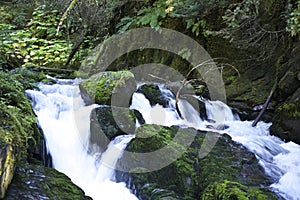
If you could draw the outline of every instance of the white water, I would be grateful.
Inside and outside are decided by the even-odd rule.
[[[270,123],[259,122],[256,127],[252,127],[252,121],[240,121],[239,117],[233,114],[230,108],[225,104],[219,101],[211,101],[205,100],[206,111],[209,121],[206,121],[200,118],[199,113],[187,102],[183,100],[179,101],[179,107],[184,119],[180,119],[180,118],[174,109],[175,105],[165,108],[159,105],[151,107],[148,99],[141,93],[135,93],[132,100],[131,108],[139,111],[143,116],[146,122],[150,124],[155,123],[167,126],[176,125],[186,125],[201,130],[208,130],[212,131],[211,127],[218,127],[218,125],[223,124],[227,125],[225,130],[219,130],[213,129],[214,132],[225,133],[231,136],[233,140],[244,145],[248,150],[254,153],[259,160],[260,164],[264,167],[266,173],[274,179],[274,183],[269,188],[274,191],[282,197],[291,200],[300,200],[300,146],[292,142],[286,143],[276,137],[269,134]],[[163,87],[159,87],[163,94],[167,93]],[[217,123],[211,123],[211,121],[215,121]],[[170,102],[174,104],[175,100]]]
[[[44,133],[48,150],[51,154],[53,162],[54,168],[70,177],[73,182],[84,190],[86,195],[90,196],[95,200],[136,200],[137,198],[125,187],[125,183],[118,183],[114,182],[114,171],[113,167],[116,163],[117,159],[121,157],[123,151],[127,144],[134,136],[120,136],[110,143],[106,151],[101,155],[100,162],[94,162],[97,160],[94,156],[87,153],[87,148],[89,133],[89,128],[90,122],[89,118],[91,111],[97,105],[85,106],[80,95],[78,85],[70,81],[64,81],[60,80],[60,84],[51,85],[39,84],[40,91],[27,90],[27,94],[33,100],[33,108],[38,117],[38,122]]]
[[[128,191],[124,183],[114,183],[114,169],[106,166],[114,166],[118,158],[122,156],[123,151],[132,136],[121,136],[117,138],[109,144],[107,151],[102,154],[100,160],[100,165],[95,162],[98,159],[91,155],[87,154],[86,148],[89,132],[89,117],[91,110],[97,105],[85,106],[80,96],[78,87],[70,81],[64,82],[66,83],[53,85],[40,85],[41,91],[27,91],[28,95],[33,99],[34,109],[38,116],[38,120],[44,132],[47,142],[47,146],[52,156],[55,168],[69,176],[73,182],[83,189],[87,195],[95,199],[114,199],[118,200],[125,199],[138,199]],[[158,124],[167,126],[178,125],[193,127],[197,129],[214,131],[222,134],[226,133],[230,135],[234,141],[243,144],[246,148],[255,153],[261,164],[264,168],[267,174],[274,178],[274,183],[269,187],[286,199],[295,200],[300,200],[300,146],[292,142],[286,143],[275,137],[269,134],[270,123],[259,122],[256,127],[251,127],[252,121],[240,121],[238,116],[234,115],[231,110],[225,103],[205,100],[206,110],[209,121],[201,119],[199,114],[186,100],[179,100],[179,106],[183,119],[179,117],[175,107],[175,101],[170,92],[163,87],[159,87],[163,95],[170,100],[169,108],[164,108],[159,105],[151,106],[149,102],[142,93],[134,93],[132,100],[132,104],[130,108],[138,110],[148,124]],[[217,130],[213,128],[223,124],[227,125],[225,130]]]

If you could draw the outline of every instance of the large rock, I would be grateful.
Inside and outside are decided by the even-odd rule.
[[[114,106],[128,107],[131,97],[133,93],[136,89],[136,84],[134,76],[131,72],[127,71],[119,71],[115,72],[109,71],[101,72],[92,76],[79,84],[81,95],[86,104],[90,104],[94,103],[104,105],[111,105],[112,95],[114,95]]]
[[[7,191],[7,193],[4,199],[8,200],[23,199],[33,200],[40,199],[57,199],[72,200],[76,199],[85,200],[91,200],[91,198],[86,196],[82,190],[77,186],[73,184],[69,178],[65,175],[51,168],[44,167],[41,163],[33,164],[22,163],[17,167],[15,175]]]
[[[164,96],[160,90],[158,85],[150,84],[144,84],[139,88],[137,92],[143,93],[145,96],[149,101],[151,106],[158,104],[162,105],[164,107],[168,107],[169,103],[169,99]],[[174,94],[169,94],[173,96],[173,98],[175,97]]]
[[[191,129],[180,129],[177,127],[166,127],[155,125],[143,125],[136,130],[136,138],[132,140],[126,149],[126,152],[131,152],[144,153],[153,152],[162,148],[171,143],[180,130],[182,134],[181,139],[187,142],[193,137],[195,138],[187,149],[183,145],[176,143],[171,145],[175,154],[180,156],[168,165],[162,168],[151,172],[151,168],[156,161],[143,156],[143,154],[125,153],[118,163],[118,165],[122,171],[117,171],[117,180],[126,182],[128,187],[131,188],[140,199],[160,199],[163,197],[167,197],[171,199],[200,199],[207,191],[218,186],[211,186],[216,182],[230,181],[239,184],[241,189],[246,193],[245,196],[253,196],[247,190],[242,189],[252,187],[258,194],[262,194],[267,197],[273,197],[275,196],[266,189],[270,183],[254,154],[249,152],[242,146],[232,141],[228,135],[214,135],[219,139],[208,155],[203,157],[199,156],[199,149],[202,147],[206,134],[215,134],[198,131]],[[173,159],[171,155],[162,153],[157,156],[162,162],[169,159]],[[228,184],[228,187],[235,191],[236,184]],[[126,166],[137,166],[132,169],[126,168]],[[215,194],[213,199],[217,199],[219,194]],[[145,172],[145,169],[149,173],[136,173],[139,172]],[[154,194],[156,198],[152,198]]]
[[[101,106],[92,110],[90,118],[90,127],[89,150],[92,152],[103,152],[106,150],[107,146],[110,142],[112,140],[117,136],[127,134],[133,134],[135,130],[136,120],[135,116],[133,111],[129,110],[128,108],[120,107]]]

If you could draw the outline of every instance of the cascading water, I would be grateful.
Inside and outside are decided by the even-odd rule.
[[[269,188],[274,191],[285,199],[298,200],[300,199],[300,146],[292,142],[286,143],[276,137],[269,134],[270,123],[259,122],[256,127],[252,127],[252,121],[240,121],[239,117],[233,113],[227,105],[219,101],[211,101],[198,98],[205,103],[206,111],[208,120],[201,119],[199,114],[186,100],[179,100],[179,106],[183,119],[180,118],[174,109],[175,105],[165,108],[159,105],[151,107],[148,99],[141,93],[135,93],[132,100],[131,108],[139,111],[143,116],[147,124],[148,123],[156,123],[150,119],[157,119],[158,116],[161,119],[159,124],[167,126],[174,125],[184,125],[201,130],[207,130],[220,133],[221,134],[226,133],[231,136],[233,140],[245,146],[249,151],[254,152],[260,163],[264,168],[266,173],[274,179],[274,183]],[[159,87],[162,95],[168,94],[167,88]],[[218,130],[220,123],[222,126],[224,130]],[[175,103],[174,96],[171,102]]]
[[[129,192],[124,183],[119,183],[113,182],[114,178],[114,169],[106,166],[114,166],[116,162],[122,155],[123,150],[134,136],[120,136],[115,138],[108,146],[106,152],[102,153],[101,157],[96,157],[87,153],[86,147],[88,142],[89,132],[89,117],[91,110],[98,105],[85,106],[81,98],[76,81],[62,81],[61,79],[59,84],[50,85],[40,84],[40,91],[27,91],[28,96],[33,100],[33,107],[38,117],[38,121],[44,132],[48,149],[52,156],[54,167],[67,175],[90,196],[94,199],[137,199],[134,195]],[[229,107],[224,102],[204,100],[207,116],[207,120],[201,119],[199,114],[187,100],[179,100],[178,104],[182,117],[180,119],[175,106],[175,97],[164,87],[160,85],[159,88],[162,94],[169,102],[169,106],[165,108],[159,104],[152,106],[149,101],[142,93],[133,93],[132,102],[130,109],[137,109],[142,115],[146,124],[156,124],[168,126],[176,125],[192,127],[197,129],[229,134],[233,140],[244,145],[250,151],[255,153],[260,163],[264,168],[267,174],[274,178],[274,183],[269,187],[285,199],[300,200],[300,146],[292,142],[285,143],[278,138],[270,135],[269,132],[270,123],[259,122],[256,127],[252,127],[252,121],[240,121],[237,115],[234,115]]]
[[[138,199],[125,187],[125,183],[118,183],[114,182],[114,171],[111,167],[116,163],[117,159],[121,156],[124,149],[133,136],[121,136],[112,141],[105,152],[100,156],[100,162],[95,162],[97,159],[92,155],[88,154],[87,149],[89,134],[89,130],[90,122],[89,117],[92,109],[98,105],[86,106],[81,98],[77,82],[70,80],[58,80],[58,84],[51,85],[39,84],[40,91],[27,90],[27,94],[31,99],[33,103],[33,108],[38,118],[38,122],[44,133],[48,150],[51,154],[54,168],[70,177],[73,182],[84,190],[86,194],[94,199],[110,199],[121,200],[119,199],[133,200]]]

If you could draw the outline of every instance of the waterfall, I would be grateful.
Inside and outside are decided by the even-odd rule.
[[[97,171],[96,180],[102,182],[100,181],[105,181],[107,178],[114,179],[114,175],[115,171],[114,169],[118,159],[121,158],[122,154],[123,151],[134,136],[132,135],[120,135],[122,136],[117,136],[108,146],[107,150],[102,154],[100,161],[100,165]]]
[[[117,160],[121,155],[127,144],[134,136],[125,136],[122,138],[118,137],[109,144],[107,151],[102,154],[99,162],[94,162],[98,159],[88,153],[87,148],[89,136],[89,130],[90,122],[89,117],[91,112],[97,105],[86,106],[81,98],[77,81],[67,80],[58,80],[58,84],[51,85],[39,84],[40,91],[29,90],[25,91],[32,101],[33,108],[38,118],[38,122],[43,130],[48,150],[52,157],[54,168],[70,177],[73,182],[84,190],[86,194],[96,200],[105,199],[109,200],[113,199],[118,200],[122,199],[131,200],[138,199],[126,188],[125,183],[118,183],[114,182],[114,166]]]
[[[51,154],[53,161],[53,166],[58,170],[64,173],[72,179],[72,181],[84,190],[86,194],[94,199],[127,199],[125,200],[138,199],[125,187],[125,183],[118,183],[114,182],[115,176],[114,166],[122,154],[127,145],[134,136],[132,135],[116,137],[108,146],[106,152],[99,155],[90,155],[87,150],[89,135],[89,117],[91,110],[99,105],[85,106],[79,92],[78,84],[74,81],[68,80],[62,81],[60,79],[58,84],[51,85],[39,84],[40,91],[28,90],[27,93],[33,104],[33,108],[38,117],[38,122],[44,132],[48,150]],[[292,142],[287,143],[274,136],[271,136],[269,132],[270,123],[259,122],[256,127],[252,127],[252,121],[241,121],[238,116],[234,114],[228,106],[222,102],[218,101],[211,101],[201,98],[197,98],[205,103],[207,119],[201,119],[199,112],[186,100],[180,99],[178,103],[182,118],[177,114],[175,103],[175,98],[169,90],[164,87],[159,86],[162,95],[170,102],[166,108],[159,104],[152,106],[147,98],[141,93],[137,92],[133,94],[130,109],[134,109],[140,112],[147,124],[157,124],[167,126],[177,125],[184,127],[193,127],[200,130],[217,132],[221,134],[225,133],[231,136],[233,140],[245,146],[247,149],[255,154],[266,173],[272,177],[274,182],[270,185],[270,189],[286,199],[296,200],[300,199],[300,146]]]
[[[181,119],[173,108],[175,107],[175,99],[170,99],[170,104],[168,108],[164,108],[159,105],[150,106],[149,100],[141,93],[135,93],[133,96],[131,108],[139,111],[147,123],[152,123],[160,116],[160,124],[167,126],[178,125],[193,127],[200,130],[217,132],[221,134],[225,133],[231,136],[233,140],[245,146],[250,151],[254,153],[258,159],[260,164],[264,169],[266,173],[274,179],[274,183],[270,185],[270,189],[286,199],[296,200],[300,200],[300,194],[299,190],[300,186],[300,146],[292,142],[286,143],[274,136],[270,136],[269,129],[272,123],[259,122],[256,127],[252,127],[252,121],[241,121],[237,115],[233,113],[231,109],[227,105],[220,101],[212,101],[206,100],[201,97],[195,97],[199,100],[205,103],[206,112],[208,120],[201,119],[199,113],[185,100],[179,100],[179,108],[184,119]],[[170,98],[169,91],[163,87],[159,87],[163,96],[167,94],[166,98]],[[151,115],[152,111],[156,115]]]

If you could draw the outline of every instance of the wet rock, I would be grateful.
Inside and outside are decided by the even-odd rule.
[[[145,96],[149,101],[151,106],[158,104],[162,105],[164,107],[168,107],[169,103],[169,99],[168,99],[165,97],[163,95],[160,90],[158,85],[148,84],[144,84],[136,91],[139,92],[145,95]]]
[[[20,163],[17,168],[13,179],[7,191],[7,193],[4,199],[6,200],[25,199],[31,200],[42,199],[54,199],[75,200],[73,199],[91,200],[91,198],[86,196],[82,190],[77,186],[73,184],[69,178],[65,175],[59,172],[54,169],[45,167],[38,163],[34,164]]]
[[[7,144],[3,146],[1,144],[0,155],[0,199],[2,199],[5,195],[7,189],[12,179],[14,174],[16,157],[15,157],[13,149],[11,145],[9,144]]]
[[[127,134],[133,134],[135,130],[136,119],[134,112],[128,109],[129,108],[119,107],[102,106],[92,110],[90,120],[90,127],[91,131],[90,140],[90,151],[99,152],[104,152],[108,145],[111,140],[117,136]]]
[[[180,199],[200,199],[207,187],[216,182],[221,182],[225,180],[236,182],[246,187],[261,188],[266,188],[270,182],[269,177],[264,176],[264,171],[259,164],[254,154],[249,152],[242,146],[233,142],[229,136],[203,132],[192,129],[182,129],[178,127],[166,127],[154,125],[143,125],[136,129],[136,136],[127,147],[126,151],[135,153],[125,153],[122,158],[118,161],[118,165],[122,171],[118,171],[116,176],[118,181],[125,181],[127,185],[138,197],[151,196],[153,190],[144,190],[140,188],[150,185],[154,185],[158,189],[162,189],[174,193],[172,197]],[[204,143],[205,138],[212,142],[213,138],[217,138],[216,144],[210,147],[210,143]],[[146,154],[156,152],[156,157],[150,160]],[[160,168],[155,168],[155,165],[170,161],[169,164],[165,165]],[[166,147],[172,149],[167,153],[159,150]],[[271,193],[262,191],[265,196],[273,195]],[[179,143],[175,138],[180,137]],[[213,197],[218,199],[218,196]]]
[[[81,95],[86,104],[92,104],[94,103],[102,105],[109,105],[113,104],[113,106],[128,107],[130,103],[131,96],[136,89],[136,84],[134,76],[131,72],[127,71],[119,71],[117,72],[108,71],[104,72],[101,72],[92,76],[79,84]],[[112,100],[112,95],[114,96]]]

